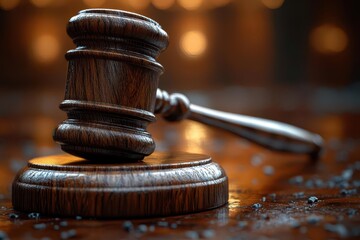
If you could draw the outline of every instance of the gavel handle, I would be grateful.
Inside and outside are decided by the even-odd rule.
[[[166,120],[173,121],[178,121],[186,118],[192,120],[216,127],[221,128],[269,149],[286,152],[309,154],[313,157],[317,157],[322,148],[323,142],[322,138],[318,135],[288,124],[270,120],[219,111],[195,105],[190,103],[187,97],[182,94],[175,93],[170,95],[165,91],[158,89],[155,107],[155,113],[161,114]]]

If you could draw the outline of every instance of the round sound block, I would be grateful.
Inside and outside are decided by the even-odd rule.
[[[206,155],[185,153],[155,153],[142,161],[133,163],[117,163],[105,162],[102,158],[97,162],[86,160],[70,155],[58,155],[36,158],[29,161],[28,166],[17,175],[13,183],[12,200],[14,209],[27,212],[38,212],[46,215],[65,216],[75,216],[109,218],[120,217],[140,217],[163,216],[190,213],[215,208],[227,203],[228,197],[228,179],[223,169]]]

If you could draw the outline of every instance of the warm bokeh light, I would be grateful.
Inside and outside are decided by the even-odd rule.
[[[33,43],[32,48],[32,52],[33,56],[38,62],[45,63],[54,61],[58,56],[60,51],[60,44],[58,40],[55,36],[48,34],[44,34],[39,36],[38,36]]]
[[[44,116],[37,116],[32,123],[34,136],[33,137],[35,142],[37,146],[43,146],[43,147],[47,146],[52,145],[52,137],[53,131],[56,126],[56,122],[51,118]]]
[[[20,0],[0,0],[0,8],[6,10],[11,10],[15,8],[20,2]]]
[[[283,5],[284,1],[285,0],[262,0],[260,1],[264,4],[263,5],[270,9],[277,9],[281,7]]]
[[[30,0],[32,4],[38,7],[44,7],[50,5],[52,2],[52,0]]]
[[[209,1],[213,7],[221,7],[226,5],[230,3],[232,1],[230,0],[213,0]]]
[[[190,31],[183,34],[183,35],[180,40],[180,47],[181,49],[186,55],[194,57],[203,54],[207,47],[207,40],[205,36],[202,32],[198,31]]]
[[[178,0],[179,5],[188,10],[193,10],[197,9],[202,5],[203,1],[204,0]]]
[[[311,32],[310,37],[310,42],[313,48],[317,51],[321,53],[338,53],[344,51],[346,48],[348,43],[348,39],[347,35],[344,31],[344,30],[337,26],[328,24],[324,24],[316,28]]]
[[[157,8],[163,10],[170,8],[175,2],[175,0],[152,0],[152,4]]]
[[[102,6],[105,2],[107,0],[83,0],[83,1],[87,6],[92,7],[98,7]]]
[[[150,2],[150,0],[129,0],[128,3],[131,7],[137,10],[142,10],[149,6]]]
[[[207,128],[204,125],[197,123],[192,122],[188,124],[187,123],[186,127],[183,132],[184,135],[184,139],[187,144],[186,151],[195,153],[199,153],[203,152],[204,144],[209,137]]]

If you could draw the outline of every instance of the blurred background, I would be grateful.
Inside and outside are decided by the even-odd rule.
[[[88,8],[115,8],[139,13],[158,21],[170,36],[170,46],[160,57],[159,61],[166,69],[160,80],[160,87],[170,92],[179,91],[186,93],[193,103],[229,111],[289,122],[322,134],[327,139],[344,136],[360,137],[360,27],[359,0],[304,0],[300,1],[280,0],[84,0],[0,0],[0,156],[12,160],[13,169],[24,163],[15,160],[58,152],[60,148],[52,141],[52,131],[66,115],[57,108],[63,98],[67,67],[64,53],[75,46],[65,32],[67,21],[79,11]],[[207,128],[196,124],[184,126],[184,139],[194,146],[207,140]],[[172,127],[167,127],[160,123],[151,127],[155,137],[161,139],[177,139],[171,132]],[[346,118],[355,118],[355,123],[349,127],[346,123]],[[163,146],[160,139],[158,146]]]

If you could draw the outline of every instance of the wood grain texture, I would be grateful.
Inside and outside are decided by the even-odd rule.
[[[136,14],[122,11],[103,9],[92,9],[82,11],[77,15],[70,19],[67,30],[77,47],[66,54],[68,62],[68,71],[65,94],[65,99],[59,107],[67,113],[68,119],[61,123],[54,132],[54,140],[60,143],[63,150],[72,154],[90,159],[106,156],[115,159],[123,159],[136,161],[153,152],[155,148],[155,143],[146,129],[147,125],[155,120],[153,113],[159,76],[164,72],[162,66],[155,60],[168,43],[168,36],[155,21]]]
[[[359,239],[360,213],[360,131],[359,126],[360,114],[345,115],[341,113],[327,116],[311,115],[309,119],[302,118],[302,112],[283,112],[279,117],[278,112],[270,110],[265,114],[272,117],[299,119],[299,123],[309,129],[315,129],[326,138],[325,153],[317,163],[308,160],[306,156],[268,151],[253,144],[249,144],[223,131],[204,127],[192,121],[171,125],[160,119],[151,130],[164,151],[199,151],[206,152],[224,168],[229,180],[229,202],[222,207],[196,213],[156,218],[141,218],[131,219],[132,227],[124,227],[129,225],[128,219],[110,219],[76,218],[47,216],[42,214],[37,218],[30,218],[27,213],[14,210],[11,200],[10,185],[15,176],[12,170],[14,163],[25,162],[27,155],[18,156],[27,148],[11,140],[3,142],[3,152],[0,164],[0,229],[11,239],[60,239],[70,231],[76,231],[76,236],[68,239],[129,239],[169,239],[173,240],[184,239],[284,239]],[[203,142],[199,144],[199,138],[188,139],[189,129],[201,129]],[[314,204],[308,204],[309,196],[315,196],[320,200]],[[264,173],[264,167],[272,166],[274,172],[269,175]],[[343,189],[350,190],[357,189],[357,193],[343,194]],[[328,123],[332,126],[336,117],[336,128],[331,130]],[[258,209],[252,208],[257,202],[263,206]],[[22,141],[29,142],[27,136],[22,136]],[[23,119],[12,119],[16,123]],[[44,150],[38,145],[39,152]],[[339,126],[343,131],[337,131]],[[26,195],[21,196],[26,200]],[[175,141],[171,141],[176,136]]]
[[[106,218],[123,217],[144,217],[174,215],[201,211],[218,207],[228,202],[228,180],[224,170],[209,157],[201,154],[177,153],[156,153],[136,163],[110,163],[100,158],[97,163],[69,155],[59,155],[37,158],[30,160],[28,166],[19,173],[13,182],[12,197],[13,205],[16,210],[27,212],[39,212],[46,215],[65,216],[76,216]]]

